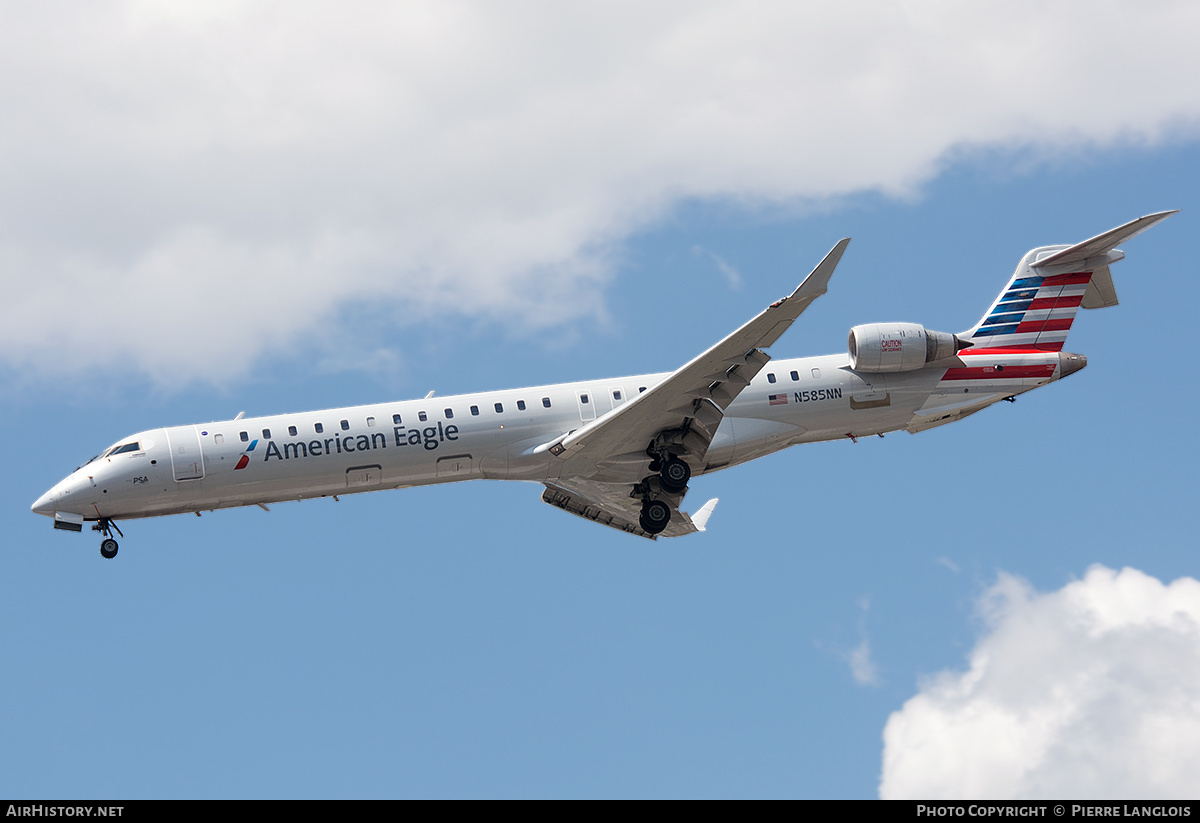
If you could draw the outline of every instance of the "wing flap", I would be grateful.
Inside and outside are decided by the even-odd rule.
[[[630,497],[627,485],[574,480],[569,483],[553,482],[545,483],[542,500],[563,510],[597,523],[652,540],[658,536],[647,533],[639,524],[640,502]],[[704,530],[718,500],[709,500],[693,517],[673,506],[671,520],[660,536],[678,537]]]

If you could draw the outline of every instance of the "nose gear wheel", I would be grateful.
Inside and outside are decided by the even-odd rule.
[[[94,531],[98,531],[103,534],[105,539],[101,542],[100,551],[101,555],[106,559],[112,559],[117,555],[119,546],[116,540],[112,538],[112,531],[114,531],[123,538],[123,533],[112,519],[102,517],[97,524],[92,527]]]

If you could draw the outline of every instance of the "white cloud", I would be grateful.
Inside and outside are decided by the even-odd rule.
[[[855,683],[861,686],[878,686],[881,682],[878,667],[872,655],[871,645],[866,628],[866,621],[870,606],[868,597],[858,599],[860,614],[858,625],[859,643],[850,649],[840,643],[817,642],[817,647],[833,654],[846,664]]]
[[[711,261],[732,289],[739,289],[743,281],[740,272],[731,264],[718,254],[699,245],[694,245],[691,251],[694,257]]]
[[[1167,585],[1135,569],[1113,570],[1094,565],[1082,579],[1054,592],[1039,594],[1018,578],[1003,575],[981,602],[989,630],[972,652],[966,672],[943,672],[925,684],[885,725],[881,795],[885,798],[1194,798],[1200,765],[1200,581],[1184,577]]]
[[[877,668],[871,656],[869,641],[864,635],[859,644],[847,654],[847,658],[854,681],[860,685],[879,685],[879,680]]]
[[[934,561],[942,565],[952,572],[956,574],[960,573],[960,567],[953,561],[943,556],[940,556]]]
[[[480,3],[441,1],[430,3],[151,3],[27,4],[9,9],[0,36],[0,287],[0,364],[24,371],[123,367],[164,379],[179,372],[210,380],[277,348],[323,336],[349,308],[368,303],[404,323],[459,316],[505,319],[523,327],[547,327],[600,311],[611,255],[623,238],[687,198],[725,198],[757,204],[808,201],[867,190],[904,195],[935,173],[947,154],[964,147],[1019,146],[1050,152],[1082,145],[1152,142],[1197,122],[1200,100],[1180,78],[1200,73],[1191,35],[1200,27],[1200,6],[1186,1],[1103,6],[1087,2],[871,2],[836,4],[682,3],[640,4]]]

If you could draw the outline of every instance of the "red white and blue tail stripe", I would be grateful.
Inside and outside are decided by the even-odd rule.
[[[959,338],[971,341],[976,348],[1056,352],[1062,350],[1076,313],[1092,278],[1092,271],[1072,272],[1050,276],[1040,276],[1030,266],[1038,254],[1044,254],[1046,250],[1040,249],[1029,253],[1018,268],[1017,273],[977,325]]]

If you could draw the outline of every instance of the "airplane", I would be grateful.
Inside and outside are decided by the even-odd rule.
[[[903,429],[914,434],[962,419],[988,406],[1061,379],[1086,367],[1086,357],[1062,350],[1077,310],[1118,304],[1109,266],[1125,257],[1116,247],[1177,211],[1146,215],[1078,244],[1037,247],[1024,255],[1007,284],[973,328],[958,334],[933,331],[911,322],[856,325],[849,333],[847,353],[776,361],[765,352],[822,293],[850,240],[841,239],[796,289],[676,371],[525,388],[352,407],[151,429],[123,438],[60,481],[32,505],[32,512],[52,518],[55,529],[79,532],[88,521],[102,535],[101,556],[111,559],[118,553],[117,521],[287,501],[477,479],[520,480],[543,484],[542,501],[581,517],[643,538],[676,537],[704,531],[718,501],[714,497],[689,515],[680,508],[693,478],[804,443],[878,435]]]

